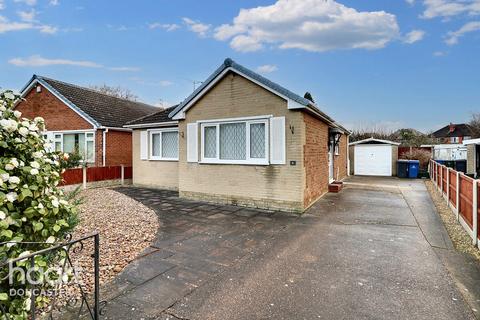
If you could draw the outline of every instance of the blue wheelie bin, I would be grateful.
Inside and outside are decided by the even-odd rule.
[[[409,160],[408,165],[408,177],[411,178],[418,178],[419,168],[419,160]]]

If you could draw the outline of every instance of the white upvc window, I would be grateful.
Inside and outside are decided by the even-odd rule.
[[[173,129],[169,129],[149,130],[149,160],[178,161],[179,145],[178,133],[178,129],[177,128]]]
[[[52,135],[52,150],[59,152],[70,153],[77,152],[82,156],[83,160],[89,163],[95,162],[95,132],[64,131],[60,132],[51,132],[45,133],[45,137]]]
[[[253,120],[241,120],[218,122],[209,122],[201,123],[201,162],[206,163],[229,164],[244,164],[265,165],[269,164],[269,119],[255,119]]]

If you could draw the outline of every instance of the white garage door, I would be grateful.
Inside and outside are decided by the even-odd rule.
[[[392,176],[392,145],[355,145],[354,152],[354,171],[355,175],[382,176]]]

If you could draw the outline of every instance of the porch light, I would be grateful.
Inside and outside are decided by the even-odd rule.
[[[329,128],[329,139],[333,145],[334,146],[338,145],[340,139],[342,134],[342,131],[338,128]]]

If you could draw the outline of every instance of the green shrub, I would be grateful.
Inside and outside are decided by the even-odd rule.
[[[76,221],[76,208],[65,200],[63,193],[57,186],[61,179],[61,175],[64,165],[58,154],[49,151],[41,133],[44,129],[44,120],[38,117],[31,121],[21,117],[21,112],[13,110],[13,105],[21,98],[10,91],[0,92],[0,263],[44,248],[63,239],[66,233],[74,227],[72,223]],[[28,288],[15,278],[15,283],[9,283],[8,278],[9,267],[1,267],[0,272],[0,302],[7,314],[0,315],[0,319],[26,319],[31,300],[27,297],[9,296],[9,288]],[[35,267],[40,269],[51,264],[56,259],[51,256],[38,256],[35,260]],[[48,297],[37,297],[36,304],[41,307],[48,303]],[[22,242],[42,242],[47,244],[31,244],[27,246]],[[26,268],[26,264],[18,263],[21,267]]]

